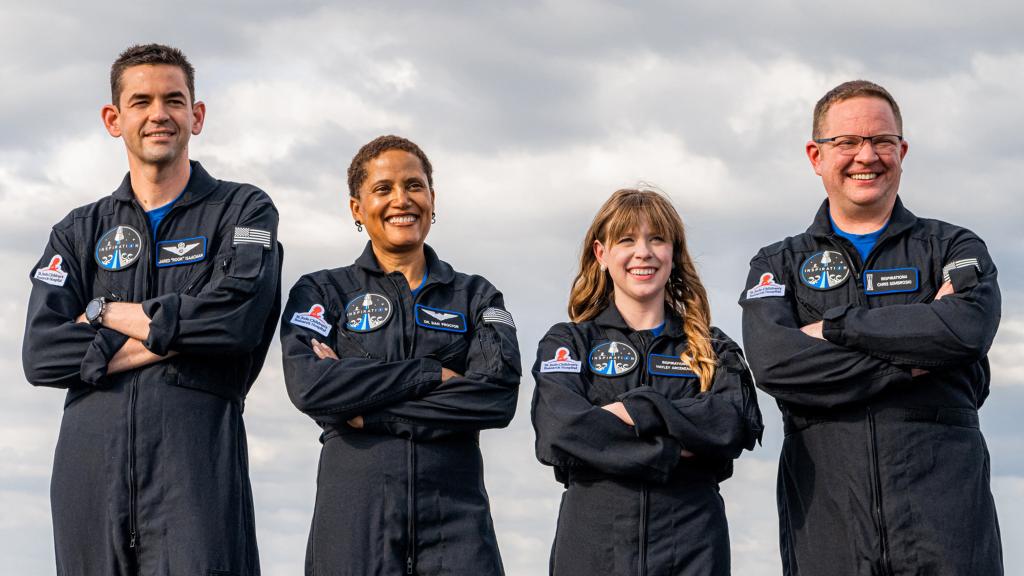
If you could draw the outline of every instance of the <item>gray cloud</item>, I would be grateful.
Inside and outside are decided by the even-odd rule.
[[[7,81],[0,97],[0,251],[12,272],[0,283],[0,318],[15,329],[1,337],[0,373],[10,385],[0,388],[0,554],[18,575],[52,574],[47,482],[63,396],[24,385],[19,348],[30,271],[52,225],[71,209],[113,190],[126,170],[122,146],[103,132],[97,112],[109,97],[106,72],[113,57],[131,42],[165,41],[183,47],[197,66],[198,95],[209,105],[208,125],[191,150],[216,177],[253,182],[271,192],[282,214],[286,286],[306,271],[349,263],[363,246],[348,217],[344,172],[358,146],[381,132],[408,134],[427,150],[436,166],[439,220],[429,242],[460,270],[481,273],[502,289],[516,318],[524,361],[529,369],[538,339],[552,323],[562,320],[582,234],[600,203],[616,188],[651,181],[671,195],[688,226],[690,244],[712,298],[715,323],[739,339],[738,297],[756,248],[805,229],[824,195],[803,154],[813,102],[832,85],[855,76],[886,84],[901,101],[911,146],[901,192],[911,211],[968,226],[985,238],[999,267],[1004,298],[1003,327],[991,355],[995,386],[981,416],[991,453],[1009,573],[1024,565],[1024,555],[1008,544],[1024,531],[1024,459],[1016,415],[1024,409],[1024,247],[1016,172],[1024,159],[1015,139],[1022,123],[1024,42],[1017,30],[1024,9],[1014,4],[972,10],[954,2],[862,3],[856,6],[731,2],[702,4],[605,2],[443,3],[238,3],[89,7],[0,3],[0,70]],[[299,572],[312,508],[319,432],[286,400],[276,345],[246,409],[264,574],[275,576]],[[510,429],[484,433],[487,480],[509,576],[544,573],[561,487],[534,459],[528,412],[532,381],[523,381],[519,412]],[[761,394],[768,430],[763,447],[739,460],[736,476],[724,485],[737,574],[778,574],[774,496],[775,461],[782,439],[775,403]]]

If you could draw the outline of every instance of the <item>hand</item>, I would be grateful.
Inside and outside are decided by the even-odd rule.
[[[362,429],[364,426],[364,420],[362,416],[356,416],[346,422],[351,427],[357,429]]]
[[[914,378],[928,374],[929,372],[928,370],[917,368],[911,368],[912,379],[913,378]]]
[[[331,348],[315,339],[311,339],[313,351],[317,356],[321,360],[329,358],[337,360],[339,358]],[[359,428],[361,428],[361,417],[360,420],[360,424]]]
[[[685,449],[681,449],[681,457],[686,458],[691,458],[695,456],[695,454]]]
[[[804,326],[800,329],[802,332],[811,337],[824,340],[823,331],[823,321],[820,321]]]
[[[441,374],[442,382],[446,382],[448,380],[452,378],[462,377],[463,375],[442,366]]]
[[[634,426],[635,424],[622,402],[614,402],[601,407],[603,409],[611,413],[620,419],[621,421],[630,426]]]
[[[939,301],[942,297],[953,294],[955,293],[951,281],[947,281],[942,284],[939,290],[934,297],[934,301]]]
[[[88,323],[88,321],[84,312],[78,316],[75,321],[77,323]]]

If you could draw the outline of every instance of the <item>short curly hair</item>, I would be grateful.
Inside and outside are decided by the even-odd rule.
[[[394,135],[386,135],[378,137],[361,147],[352,160],[347,172],[348,178],[348,185],[351,197],[358,197],[359,189],[368,176],[366,164],[383,153],[390,150],[401,150],[414,155],[419,159],[426,174],[429,188],[433,191],[432,168],[430,160],[419,146],[406,138]]]
[[[130,67],[142,65],[169,65],[178,67],[184,72],[191,102],[195,103],[194,68],[182,51],[176,48],[165,45],[152,43],[154,44],[134,45],[123,51],[111,66],[110,79],[112,102],[114,106],[119,106],[119,100],[123,88],[122,77],[125,70]]]
[[[825,116],[830,108],[836,103],[857,97],[872,97],[881,99],[888,102],[893,112],[897,127],[901,136],[903,131],[903,124],[901,112],[893,96],[882,86],[866,80],[853,80],[838,85],[825,94],[817,103],[814,109],[812,132],[812,138],[822,138],[821,130]]]

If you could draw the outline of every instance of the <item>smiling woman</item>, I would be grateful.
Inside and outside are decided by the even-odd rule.
[[[551,561],[552,573],[561,576],[605,574],[658,574],[721,575],[730,574],[729,532],[717,484],[732,475],[732,461],[761,437],[762,426],[751,377],[738,346],[717,328],[710,327],[709,301],[687,251],[682,221],[666,197],[649,190],[619,190],[601,207],[585,237],[579,270],[570,295],[569,314],[573,322],[555,324],[540,343],[533,371],[536,382],[532,416],[537,435],[536,451],[539,461],[554,468],[556,479],[565,485]]]
[[[349,167],[350,208],[358,232],[365,229],[370,241],[354,265],[304,275],[291,291],[280,328],[286,383],[293,403],[323,428],[321,460],[314,517],[307,553],[307,574],[327,575],[356,574],[503,574],[503,570],[491,520],[478,442],[480,429],[506,427],[514,412],[521,370],[514,320],[504,308],[502,295],[485,279],[456,272],[424,243],[433,222],[434,193],[431,162],[416,144],[396,136],[381,136],[360,149]]]

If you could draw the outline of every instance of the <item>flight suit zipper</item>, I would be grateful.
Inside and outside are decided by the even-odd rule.
[[[640,516],[638,530],[638,561],[637,572],[638,576],[646,576],[647,531],[648,511],[648,498],[649,496],[647,484],[642,482],[640,494]]]
[[[416,531],[416,505],[415,482],[415,468],[416,464],[415,443],[413,439],[409,437],[407,445],[407,463],[408,471],[407,494],[407,541],[406,564],[406,574],[411,576],[414,572],[415,561]]]
[[[886,524],[883,509],[883,498],[881,486],[881,478],[879,466],[875,425],[875,416],[870,407],[867,410],[869,434],[869,449],[871,461],[871,479],[873,487],[874,513],[879,540],[881,560],[881,568],[883,576],[893,576],[889,555]]]

